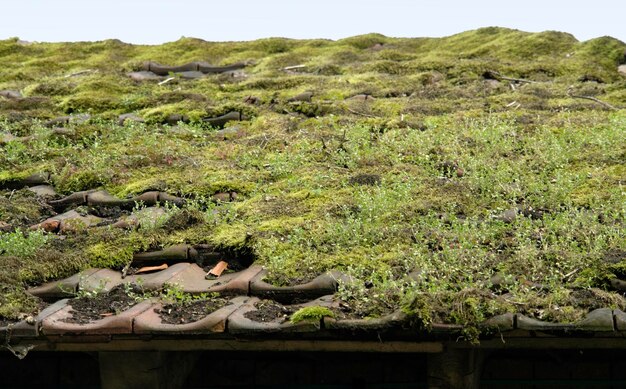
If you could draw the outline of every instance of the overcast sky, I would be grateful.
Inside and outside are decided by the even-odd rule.
[[[591,1],[569,0],[476,0],[312,0],[304,1],[290,0],[223,0],[219,1],[179,0],[3,0],[0,21],[0,39],[15,37],[30,41],[72,41],[116,38],[126,42],[155,44],[176,40],[182,36],[195,37],[211,41],[247,40],[268,37],[311,38],[326,38],[335,39],[372,32],[397,37],[439,37],[485,26],[500,26],[535,32],[549,30],[570,32],[581,40],[607,35],[626,41],[626,0],[599,0]]]

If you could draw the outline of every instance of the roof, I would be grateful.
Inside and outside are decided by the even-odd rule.
[[[623,331],[626,240],[624,80],[625,43],[606,37],[581,43],[563,32],[530,33],[489,27],[440,39],[398,39],[372,34],[337,41],[268,39],[251,42],[216,43],[186,38],[159,46],[135,46],[116,41],[53,44],[0,40],[0,148],[0,260],[0,323],[5,339],[80,339],[83,334],[128,338],[238,337],[259,334],[272,339],[345,339],[356,334],[370,340],[384,332],[391,340],[487,339],[497,331],[515,334],[537,331],[558,335],[595,333],[610,337]]]

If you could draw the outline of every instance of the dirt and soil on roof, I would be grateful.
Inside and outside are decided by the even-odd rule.
[[[164,323],[171,324],[182,324],[191,323],[199,320],[214,312],[228,304],[228,300],[223,298],[215,298],[203,299],[185,302],[181,302],[164,304],[161,308],[155,309]]]
[[[127,285],[118,286],[106,293],[96,293],[92,295],[78,297],[70,300],[68,302],[71,307],[70,316],[62,320],[69,323],[85,324],[102,319],[106,317],[118,314],[127,310],[137,304],[141,299],[140,295],[136,294],[129,290]]]

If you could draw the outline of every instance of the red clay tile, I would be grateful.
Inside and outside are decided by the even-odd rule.
[[[159,203],[163,203],[167,202],[172,203],[177,205],[181,205],[184,203],[184,199],[174,196],[167,194],[169,193],[154,191],[150,191],[144,193],[129,200],[133,203],[136,202],[141,202],[147,206],[153,206]]]
[[[10,326],[8,332],[11,337],[35,337],[39,336],[42,323],[46,318],[67,307],[68,299],[62,299],[47,307],[31,320],[23,320]]]
[[[61,226],[62,221],[69,219],[78,219],[82,217],[79,213],[74,210],[70,210],[70,211],[51,217],[45,220],[40,223],[30,226],[30,229],[33,230],[42,229],[47,232],[55,232],[59,230]]]
[[[576,328],[580,330],[586,331],[601,332],[614,331],[613,312],[610,308],[600,308],[589,312],[585,318],[575,324]]]
[[[66,207],[72,205],[82,205],[87,203],[87,196],[91,193],[96,192],[93,190],[86,191],[82,191],[73,193],[63,198],[58,200],[50,201],[49,204],[56,207]]]
[[[178,285],[184,292],[191,293],[197,293],[216,292],[233,295],[233,294],[248,295],[248,289],[249,281],[263,269],[259,266],[253,266],[240,272],[224,274],[220,278],[206,279],[206,273],[202,268],[195,264],[188,264],[188,267],[179,272],[168,281],[168,283]]]
[[[626,313],[620,310],[614,310],[613,313],[615,326],[615,330],[618,331],[626,331]]]
[[[80,216],[73,218],[67,218],[60,221],[59,231],[62,233],[74,232],[78,232],[88,227],[96,225],[104,220],[103,219],[93,215],[88,215],[84,216]]]
[[[137,202],[141,202],[147,206],[153,206],[160,202],[170,202],[176,204],[182,204],[184,199],[166,194],[168,193],[153,191],[147,192],[129,199],[120,199],[111,195],[107,192],[102,190],[90,190],[86,191],[76,192],[59,200],[51,201],[50,204],[57,207],[66,207],[72,205],[87,205],[110,206],[131,207]]]
[[[399,327],[408,320],[405,314],[401,311],[397,311],[390,314],[379,318],[363,319],[356,319],[338,320],[328,317],[323,318],[324,327],[331,330],[348,330],[355,331],[353,330],[366,331],[377,331],[390,328]]]
[[[515,314],[511,313],[507,313],[499,315],[490,318],[481,324],[482,329],[490,330],[489,329],[501,331],[509,331],[514,329],[515,321]]]
[[[71,316],[70,311],[73,309],[68,305],[64,308],[54,313],[43,320],[41,328],[41,332],[45,335],[57,335],[80,334],[90,335],[107,334],[128,334],[132,333],[133,322],[134,318],[148,309],[153,306],[153,302],[146,300],[117,315],[109,316],[99,320],[86,324],[66,323],[63,320]]]
[[[254,265],[240,272],[224,275],[218,279],[214,280],[215,284],[209,288],[208,292],[216,292],[230,294],[234,294],[249,295],[251,280],[264,270],[262,266]]]
[[[52,219],[48,219],[36,225],[31,226],[29,230],[36,230],[41,229],[45,231],[46,232],[55,232],[59,230],[60,228],[61,222],[58,220]]]
[[[182,272],[190,266],[190,263],[177,263],[164,270],[155,273],[135,275],[129,276],[124,279],[124,283],[134,283],[140,285],[144,290],[149,291],[159,290],[163,288],[163,285],[167,283],[171,284],[176,282],[172,280],[178,273]]]
[[[307,283],[298,285],[281,287],[272,285],[263,281],[267,273],[264,272],[256,276],[250,283],[250,294],[256,296],[274,299],[281,302],[289,302],[296,298],[306,298],[310,299],[334,293],[337,289],[339,280],[348,279],[348,277],[337,271],[328,272],[319,276]]]
[[[220,261],[210,270],[209,270],[208,274],[218,277],[221,276],[223,272],[227,269],[228,265],[228,263],[224,261]]]
[[[166,202],[178,205],[182,205],[183,204],[185,200],[182,198],[170,195],[170,194],[163,192],[159,192],[158,196],[158,200],[161,204]]]
[[[36,173],[22,179],[12,180],[5,181],[0,184],[0,188],[7,189],[20,189],[26,187],[41,185],[47,184],[50,180],[50,173],[44,172]]]
[[[129,200],[120,199],[111,195],[106,191],[95,191],[87,195],[87,205],[110,206],[121,206],[127,204]]]
[[[189,258],[189,251],[191,248],[191,246],[184,244],[179,244],[157,251],[137,253],[133,255],[133,261],[139,262],[156,261],[187,261]]]
[[[433,333],[441,333],[448,334],[452,333],[455,334],[459,333],[463,330],[463,326],[458,324],[433,323],[430,327],[430,332]]]
[[[91,215],[82,216],[74,210],[72,210],[67,212],[54,216],[30,227],[31,230],[42,229],[47,232],[54,232],[58,231],[63,232],[74,232],[86,227],[97,224],[104,219]]]
[[[162,323],[161,319],[155,310],[162,307],[161,303],[156,304],[139,315],[134,320],[134,333],[141,334],[149,333],[188,334],[196,334],[220,332],[225,332],[227,318],[236,310],[240,308],[249,298],[245,296],[239,296],[230,300],[229,304],[199,320],[195,322],[183,324],[172,324]]]
[[[150,222],[155,223],[160,218],[164,217],[166,213],[166,209],[163,207],[148,207],[140,210],[136,211],[131,214],[127,216],[123,216],[114,223],[113,222],[112,227],[117,228],[122,228],[127,229],[137,227],[140,225],[140,220],[142,221],[146,220]]]
[[[251,298],[233,313],[229,317],[227,321],[227,328],[229,333],[234,334],[274,333],[279,332],[283,333],[296,332],[315,332],[320,330],[320,323],[310,322],[301,322],[294,324],[282,318],[277,318],[276,320],[268,322],[259,322],[249,319],[245,316],[247,312],[256,310],[254,304],[260,301],[258,298]]]
[[[561,332],[586,331],[593,332],[614,331],[613,316],[613,310],[606,308],[602,308],[590,312],[585,318],[578,322],[574,323],[558,323],[546,322],[524,316],[525,315],[517,314],[517,328],[530,331]]]
[[[206,272],[195,263],[194,264],[190,264],[183,270],[174,275],[168,282],[170,284],[176,285],[181,288],[184,292],[191,293],[201,293],[208,292],[211,287],[220,284],[215,280],[209,280],[205,279]]]
[[[80,290],[91,292],[107,292],[116,286],[122,283],[122,276],[120,272],[109,269],[100,269],[89,276],[80,280],[78,286]]]
[[[142,202],[145,204],[143,205],[151,206],[156,204],[159,200],[159,193],[161,192],[155,191],[149,191],[137,196],[133,197],[133,201],[138,202]]]
[[[28,289],[28,293],[41,298],[44,299],[60,298],[73,296],[76,292],[80,281],[87,278],[101,269],[87,269],[70,277],[57,281],[50,282]]]

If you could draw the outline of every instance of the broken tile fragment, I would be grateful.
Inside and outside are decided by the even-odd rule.
[[[220,261],[210,270],[209,270],[208,274],[216,277],[220,277],[225,270],[227,269],[228,265],[228,263],[224,261]]]

